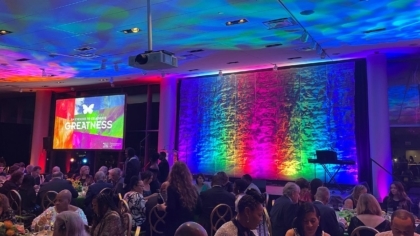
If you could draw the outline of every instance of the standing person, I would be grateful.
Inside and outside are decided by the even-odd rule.
[[[169,166],[168,160],[166,159],[167,155],[166,152],[161,152],[159,153],[159,157],[160,163],[158,164],[159,170],[159,181],[160,183],[164,183],[167,179],[169,174],[170,167]]]
[[[403,209],[409,211],[411,211],[412,202],[411,200],[406,193],[404,189],[404,187],[401,182],[397,181],[394,181],[391,185],[389,195],[385,198],[383,202],[386,204],[386,208],[387,212],[390,211],[394,212],[398,209]]]
[[[285,235],[288,230],[292,228],[292,224],[293,220],[296,216],[299,205],[298,206],[300,190],[299,186],[291,182],[287,182],[283,189],[283,195],[276,200],[270,212],[270,218],[272,226],[273,235]]]
[[[125,174],[124,181],[124,191],[126,192],[130,191],[129,187],[128,186],[130,183],[131,178],[134,176],[138,176],[140,172],[141,165],[140,164],[139,158],[135,155],[135,152],[133,148],[129,147],[127,149],[126,147],[125,153],[128,160],[124,170]]]
[[[189,221],[194,221],[195,214],[201,210],[199,196],[192,183],[192,176],[188,168],[185,163],[181,162],[176,162],[173,167],[169,175],[169,185],[167,191],[167,202],[163,204],[158,204],[157,206],[159,210],[167,212],[166,221],[165,234],[169,236],[170,235],[174,235],[177,228],[182,224]]]

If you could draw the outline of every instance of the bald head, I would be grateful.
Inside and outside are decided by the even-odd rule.
[[[56,166],[55,165],[52,169],[52,173],[56,173],[61,172],[60,167]]]
[[[102,171],[98,171],[97,173],[96,171],[95,178],[94,176],[96,183],[97,181],[101,181],[105,180],[106,176],[104,172]]]
[[[205,229],[199,224],[195,222],[185,222],[187,223],[183,223],[177,230],[176,229],[175,236],[186,236],[184,235],[193,236],[208,236],[208,235]]]
[[[70,191],[68,190],[64,190],[60,191],[57,195],[57,199],[59,196],[61,199],[65,199],[69,201],[69,203],[72,199],[72,195]]]

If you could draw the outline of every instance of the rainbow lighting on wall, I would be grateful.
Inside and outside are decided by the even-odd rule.
[[[186,162],[193,173],[213,174],[219,171],[225,171],[230,175],[238,177],[248,172],[253,178],[291,180],[301,177],[311,179],[315,177],[325,179],[322,167],[308,164],[307,158],[315,158],[315,150],[335,150],[338,154],[338,159],[357,160],[354,115],[354,61],[333,64],[306,66],[275,71],[253,72],[234,75],[196,78],[182,80],[180,91],[179,126],[179,159]],[[352,184],[357,182],[357,165],[343,167],[336,177],[337,182]],[[338,166],[329,165],[330,170]]]

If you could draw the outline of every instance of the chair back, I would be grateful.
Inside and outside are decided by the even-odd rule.
[[[49,207],[54,206],[54,202],[56,197],[58,193],[55,191],[47,191],[42,198],[42,206],[44,211]]]
[[[122,215],[123,219],[123,224],[124,224],[123,226],[125,229],[126,234],[124,235],[129,236],[131,236],[132,224],[132,215],[129,213],[125,213]]]
[[[22,215],[22,211],[21,207],[22,200],[20,195],[18,191],[14,190],[11,190],[9,193],[10,205],[15,212],[15,214],[20,216]]]
[[[272,229],[270,217],[268,212],[266,208],[264,208],[264,213],[263,217],[264,223],[265,224],[269,234],[268,235],[273,235],[272,233]],[[264,234],[266,235],[268,234]]]
[[[130,213],[130,210],[127,202],[123,199],[122,198],[119,202],[119,207],[118,207],[121,214],[122,216],[125,213]]]
[[[232,210],[230,206],[226,204],[218,204],[212,211],[210,216],[211,232],[211,236],[214,235],[217,230],[225,223],[229,221],[233,218],[233,214]]]
[[[134,236],[139,236],[141,231],[141,227],[139,226],[137,226],[135,231]]]
[[[362,236],[366,235],[366,232],[371,232],[372,235],[375,235],[380,232],[379,231],[371,227],[365,226],[360,226],[356,228],[355,228],[351,235],[352,236]]]
[[[113,193],[111,188],[105,188],[101,190],[99,194],[103,194],[112,196],[112,192]]]
[[[150,230],[149,228],[150,234],[152,236],[158,234],[162,235],[163,233],[163,231],[158,231],[161,229],[165,227],[165,218],[167,214],[166,212],[159,211],[157,208],[157,206],[154,206],[151,210],[149,214],[149,218]]]

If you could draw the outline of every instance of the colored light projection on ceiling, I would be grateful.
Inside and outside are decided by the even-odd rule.
[[[420,23],[417,19],[420,14],[420,2],[411,0],[377,1],[352,1],[340,0],[318,1],[307,1],[281,0],[285,5],[289,9],[295,14],[299,21],[324,48],[343,46],[364,45],[370,45],[380,43],[398,42],[397,41],[418,39],[420,31]],[[306,16],[298,14],[305,10],[314,10],[314,14]],[[364,31],[372,30],[384,28],[387,30],[366,34]]]
[[[219,77],[207,77],[182,80],[180,91],[179,124],[179,159],[186,162],[193,173],[213,174],[219,171],[225,171],[230,175],[239,177],[247,172],[255,178],[291,180],[301,177],[311,179],[315,177],[324,178],[323,168],[308,163],[308,158],[315,158],[315,150],[335,150],[339,159],[357,160],[354,115],[354,62],[343,63],[303,67],[274,71],[246,73]],[[340,183],[357,183],[357,164],[341,169],[336,178]],[[328,165],[331,170],[337,167],[333,165]]]
[[[388,80],[388,91],[389,115],[390,125],[395,126],[420,125],[420,62],[417,60],[407,60],[405,61],[389,61],[387,66]]]

